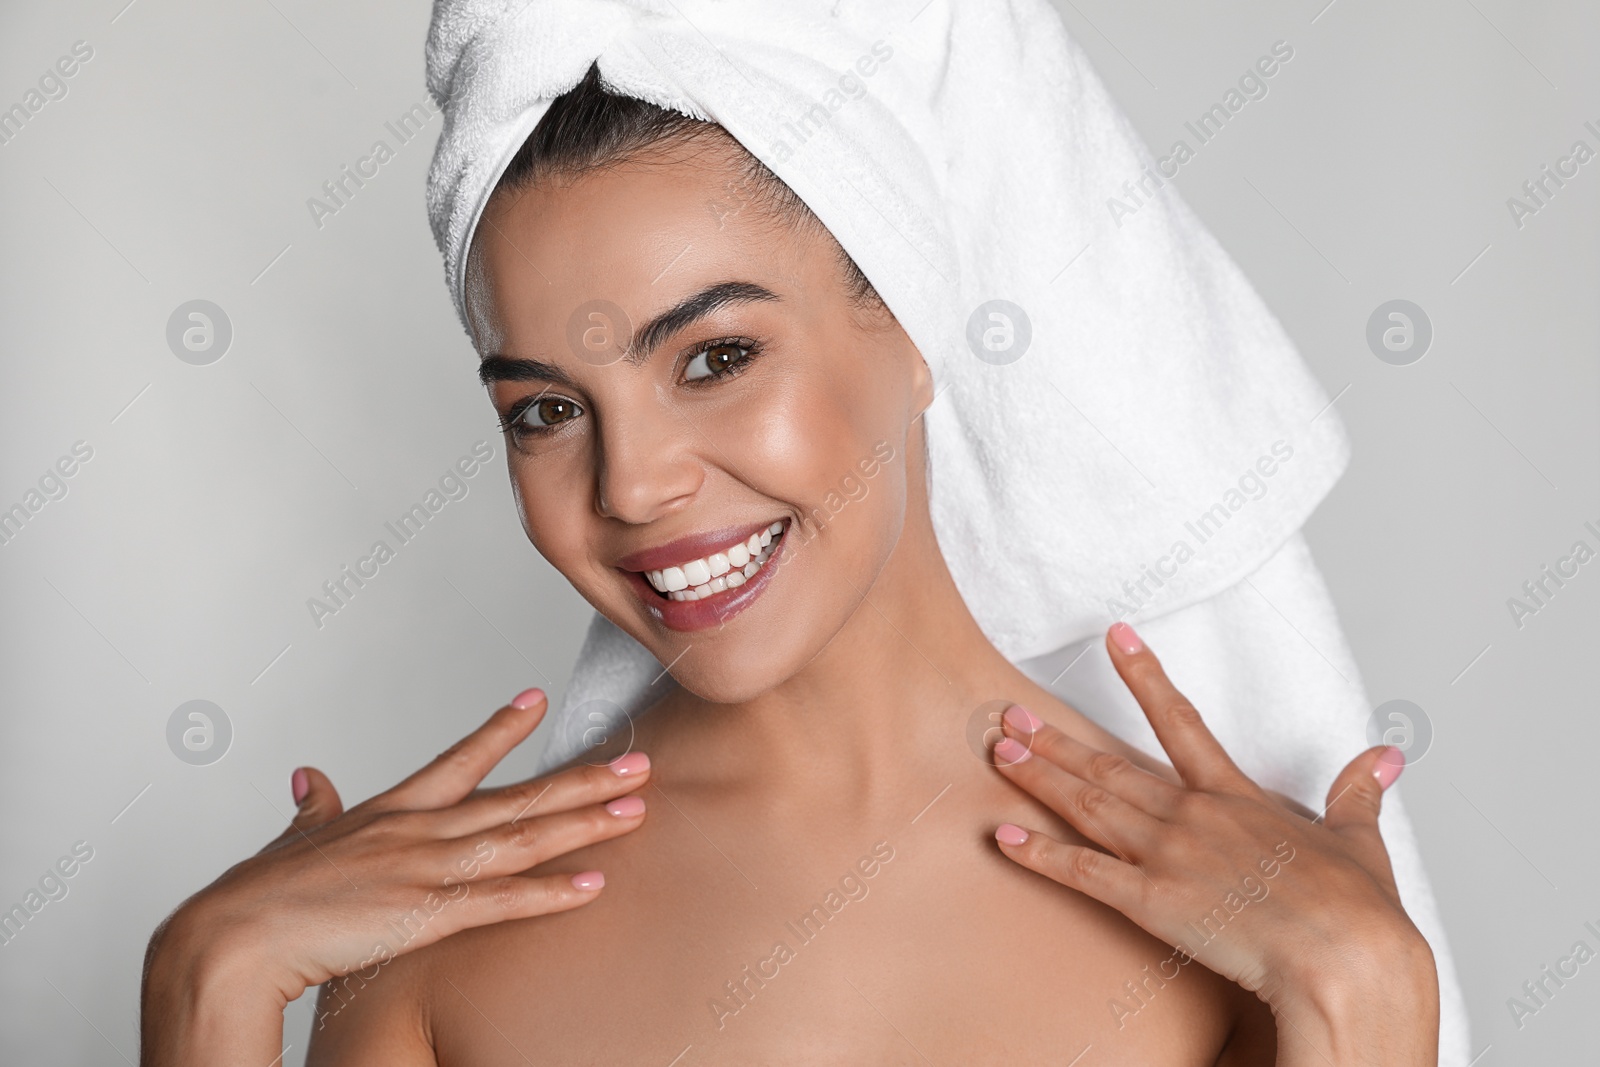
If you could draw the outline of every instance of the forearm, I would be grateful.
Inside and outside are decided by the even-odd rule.
[[[1433,957],[1420,937],[1381,957],[1347,961],[1291,980],[1270,1002],[1278,1025],[1277,1067],[1437,1067],[1439,1020],[1439,989]]]

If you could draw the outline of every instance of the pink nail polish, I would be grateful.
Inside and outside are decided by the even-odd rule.
[[[1114,645],[1125,654],[1132,655],[1144,650],[1145,644],[1131,626],[1123,622],[1118,622],[1109,627],[1109,634]]]
[[[630,752],[611,761],[609,766],[613,772],[620,777],[626,777],[644,772],[650,768],[650,762],[648,756],[641,752]]]
[[[291,787],[293,802],[297,808],[302,803],[309,790],[309,778],[304,768],[296,768],[291,777]]]
[[[1005,711],[1003,718],[1006,723],[1023,732],[1031,734],[1037,731],[1044,723],[1030,710],[1019,704],[1014,704]]]
[[[1031,751],[1024,745],[1012,738],[1006,737],[997,743],[993,750],[998,761],[1004,765],[1012,765],[1019,764],[1031,758]]]
[[[607,812],[616,817],[633,817],[643,814],[646,808],[645,801],[641,798],[634,795],[615,799],[605,805]]]
[[[1374,774],[1381,788],[1385,790],[1397,780],[1404,768],[1406,763],[1403,751],[1396,747],[1390,746],[1385,749],[1378,759],[1374,770]]]
[[[1011,846],[1019,846],[1027,840],[1029,835],[1025,830],[1012,824],[1006,823],[999,826],[995,833],[995,837],[1000,843]]]
[[[511,706],[520,710],[524,710],[531,707],[545,695],[541,689],[536,687],[525,690],[511,700]]]
[[[572,876],[571,880],[574,887],[580,890],[593,890],[602,888],[605,883],[604,874],[599,871],[590,871],[581,873]]]

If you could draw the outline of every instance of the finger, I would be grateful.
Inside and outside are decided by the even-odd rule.
[[[1377,746],[1360,754],[1341,771],[1328,791],[1325,808],[1321,818],[1326,826],[1340,832],[1377,832],[1384,791],[1397,779],[1405,764],[1404,755],[1399,749],[1389,746]]]
[[[336,818],[343,813],[342,802],[336,789],[326,775],[313,767],[296,768],[291,777],[291,798],[297,802],[297,810],[288,827],[262,850],[274,848],[292,838],[296,838]]]
[[[1206,726],[1197,710],[1166,676],[1160,662],[1128,624],[1119,622],[1108,629],[1107,644],[1114,667],[1141,707],[1173,765],[1186,785],[1192,788],[1213,788],[1239,785],[1241,781],[1249,782]]]
[[[1137,766],[1122,756],[1093,748],[1067,733],[1044,722],[1023,705],[1014,704],[1002,715],[1002,728],[1005,734],[1016,739],[1031,752],[1052,762],[1087,782],[1094,784],[1157,818],[1164,818],[1171,813],[1182,790],[1168,781]]]
[[[439,813],[440,820],[437,832],[448,837],[464,836],[495,826],[601,803],[637,790],[649,780],[651,768],[648,756],[641,752],[631,752],[599,766],[576,766],[555,774],[481,792]]]
[[[598,871],[586,871],[576,874],[554,874],[535,877],[512,875],[453,885],[441,894],[436,921],[423,928],[437,935],[434,941],[465,929],[571,910],[597,899],[604,885],[604,875]]]
[[[516,745],[525,740],[542,719],[549,704],[542,690],[530,689],[520,694],[509,704],[497,710],[483,725],[447,749],[427,765],[392,788],[361,805],[371,810],[412,810],[442,808],[456,803],[470,794],[478,784]]]
[[[299,794],[296,814],[291,824],[295,828],[308,830],[338,817],[344,810],[340,796],[330,779],[321,771],[313,767],[301,767],[291,779],[291,792]]]
[[[1101,902],[1138,921],[1134,913],[1142,913],[1150,882],[1135,866],[1089,847],[1065,843],[1038,832],[1025,830],[1010,824],[1004,824],[996,830],[996,838],[1002,852],[1020,865]]]
[[[995,764],[1006,777],[1032,795],[1090,840],[1129,861],[1143,852],[1160,828],[1158,821],[1101,786],[1087,781],[1042,756],[1037,756],[1014,738],[1006,737],[995,746]]]
[[[645,822],[647,806],[643,797],[627,796],[602,804],[587,805],[572,811],[516,821],[475,834],[439,843],[435,859],[443,868],[441,876],[463,882],[524,872],[576,850],[621,836],[639,828]]]

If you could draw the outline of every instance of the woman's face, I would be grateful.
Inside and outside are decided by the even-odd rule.
[[[792,227],[773,219],[731,175],[732,147],[719,139],[651,150],[631,163],[495,196],[476,232],[467,297],[486,383],[507,432],[507,455],[525,530],[537,549],[593,606],[651,651],[686,688],[713,702],[737,702],[759,695],[798,671],[841,630],[889,560],[907,517],[908,476],[921,477],[919,415],[932,400],[931,379],[920,355],[892,316],[853,304],[832,239],[818,228]]]

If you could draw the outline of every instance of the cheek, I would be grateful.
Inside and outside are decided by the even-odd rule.
[[[514,447],[508,443],[513,493],[524,531],[539,553],[578,589],[583,587],[585,573],[590,562],[591,525],[583,517],[591,514],[586,495],[574,488],[587,484],[576,472],[557,463],[519,459]]]
[[[857,356],[840,362],[822,358],[794,362],[805,371],[771,382],[719,427],[718,443],[736,463],[733,476],[765,496],[790,507],[802,517],[803,528],[795,540],[806,545],[800,556],[815,555],[868,579],[881,566],[899,537],[905,510],[903,460],[905,389],[882,367]],[[885,440],[894,448],[896,459],[876,466],[872,478],[863,477],[863,462],[877,463],[874,448]]]
[[[830,496],[842,495],[841,485],[857,470],[859,459],[870,454],[881,420],[875,417],[870,390],[837,375],[812,372],[787,378],[763,390],[753,403],[737,411],[735,424],[719,436],[718,445],[728,450],[737,465],[737,476],[751,484],[753,488],[806,514]]]

